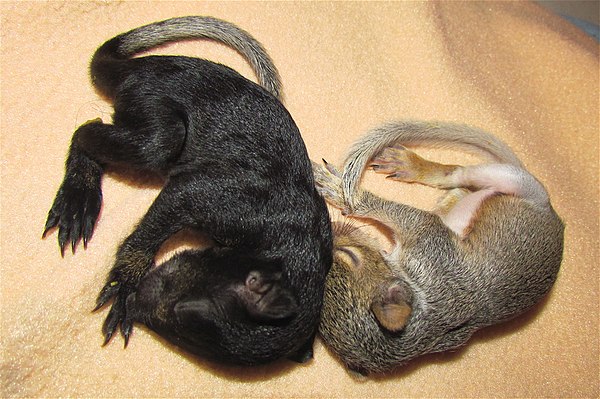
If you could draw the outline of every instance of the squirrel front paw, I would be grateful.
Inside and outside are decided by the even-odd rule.
[[[102,330],[104,337],[103,347],[111,340],[119,325],[124,340],[124,347],[127,347],[131,333],[133,329],[133,320],[130,313],[127,310],[127,299],[135,293],[135,288],[128,284],[117,279],[110,279],[102,289],[96,301],[96,306],[93,311],[96,311],[103,307],[110,299],[115,298],[103,325]]]
[[[317,189],[324,199],[333,206],[343,210],[341,211],[347,210],[347,206],[343,192],[341,175],[334,166],[323,160],[324,166],[314,162],[312,162],[314,176]]]
[[[70,242],[73,254],[78,241],[82,240],[85,248],[87,243],[91,237],[100,211],[102,200],[102,194],[99,179],[91,179],[88,181],[67,176],[58,191],[52,206],[49,212],[42,237],[45,237],[49,231],[55,227],[58,227],[58,241],[61,252],[63,256],[67,243]]]

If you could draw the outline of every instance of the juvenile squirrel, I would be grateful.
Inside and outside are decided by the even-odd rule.
[[[107,165],[119,165],[166,175],[166,183],[145,216],[118,249],[115,262],[97,299],[96,311],[115,298],[102,329],[107,344],[119,326],[127,346],[134,322],[143,323],[171,342],[195,354],[220,362],[244,365],[265,363],[285,356],[302,362],[312,356],[312,345],[320,315],[325,278],[332,261],[332,234],[326,204],[315,188],[310,160],[295,122],[279,100],[281,84],[275,66],[259,42],[235,25],[210,17],[191,16],[171,19],[136,28],[107,41],[96,51],[91,62],[91,80],[100,93],[112,101],[115,110],[111,123],[94,120],[82,125],[74,133],[68,155],[65,176],[48,215],[44,235],[57,226],[61,252],[70,243],[73,249],[81,239],[85,247],[92,235],[102,202],[101,179]],[[165,43],[194,38],[211,39],[229,45],[247,59],[258,77],[259,86],[226,66],[190,56],[133,56]],[[208,235],[216,246],[203,250],[188,250],[155,267],[155,257],[162,243],[182,229],[195,229]]]
[[[390,252],[383,251],[374,239],[358,229],[334,227],[334,263],[326,281],[324,305],[319,331],[324,341],[351,370],[364,374],[388,371],[426,353],[446,351],[464,345],[476,330],[510,319],[524,312],[542,299],[554,284],[561,263],[563,247],[563,224],[551,205],[545,188],[524,167],[513,152],[499,139],[476,128],[458,124],[409,121],[387,123],[371,131],[355,143],[350,151],[341,174],[331,165],[323,166],[313,163],[317,184],[328,202],[341,209],[346,216],[372,219],[390,229],[395,244]],[[357,186],[368,164],[375,172],[387,174],[389,179],[420,184],[447,190],[434,211],[430,212],[381,198]],[[405,146],[421,145],[474,150],[489,157],[492,163],[469,166],[444,165],[423,159]]]

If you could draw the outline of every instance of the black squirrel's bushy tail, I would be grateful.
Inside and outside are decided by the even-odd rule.
[[[261,86],[278,98],[281,98],[281,84],[278,72],[272,61],[261,44],[248,33],[232,24],[215,18],[202,16],[189,16],[170,19],[139,27],[108,40],[95,53],[91,62],[91,72],[92,82],[103,95],[112,98],[118,83],[122,80],[121,75],[125,67],[122,61],[126,60],[139,53],[169,42],[191,39],[208,39],[217,41],[227,45],[239,52],[251,65]]]

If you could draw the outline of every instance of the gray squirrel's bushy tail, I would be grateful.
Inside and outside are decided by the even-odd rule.
[[[395,121],[386,123],[371,130],[353,144],[346,158],[343,174],[343,186],[345,198],[352,198],[357,188],[361,176],[370,161],[383,149],[397,144],[409,146],[418,145],[437,148],[463,149],[475,152],[488,158],[495,162],[508,164],[519,167],[524,168],[521,162],[511,149],[504,142],[492,135],[478,128],[467,125],[445,122],[407,121]]]
[[[94,85],[106,96],[112,97],[118,82],[123,60],[127,60],[136,54],[156,47],[165,43],[189,39],[208,39],[223,43],[239,52],[251,65],[258,79],[259,84],[276,97],[281,98],[281,84],[278,72],[274,64],[261,44],[247,32],[228,22],[211,17],[199,16],[189,16],[169,19],[139,27],[108,40],[95,53],[91,62],[91,74]]]

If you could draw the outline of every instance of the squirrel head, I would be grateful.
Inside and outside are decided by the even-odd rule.
[[[386,258],[380,251],[373,238],[360,231],[355,230],[348,232],[347,230],[337,234],[334,243],[334,262],[326,281],[320,331],[322,337],[326,343],[344,362],[351,369],[361,373],[376,368],[369,362],[378,356],[373,352],[384,346],[379,343],[392,335],[401,334],[411,317],[413,304],[413,294],[407,282],[393,272],[386,262]]]

